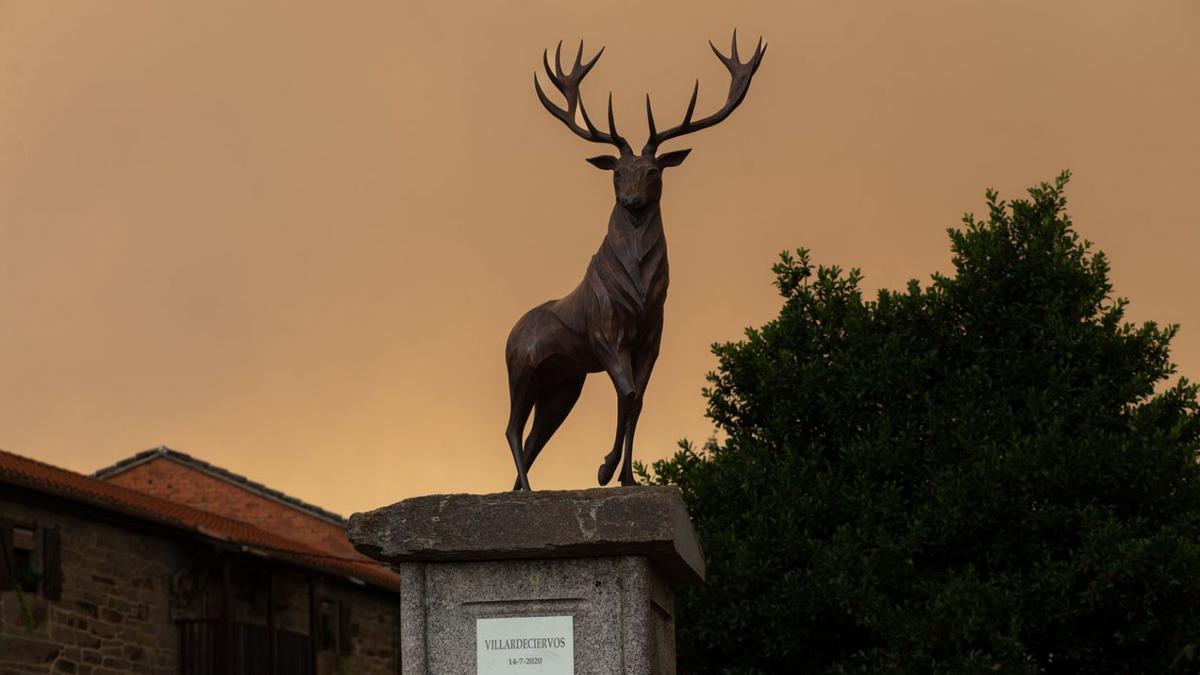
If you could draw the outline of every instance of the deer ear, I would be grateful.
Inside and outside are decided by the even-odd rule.
[[[666,153],[656,158],[657,165],[663,168],[679,166],[692,150],[689,148]]]
[[[600,169],[605,170],[613,170],[616,168],[618,160],[616,157],[604,155],[588,158],[585,160]]]

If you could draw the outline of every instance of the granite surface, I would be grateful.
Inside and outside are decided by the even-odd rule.
[[[401,629],[403,674],[476,673],[476,619],[527,616],[572,616],[574,620],[574,672],[580,675],[675,675],[674,604],[669,582],[647,558],[637,556],[569,559],[400,563],[402,586]]]
[[[639,556],[651,559],[672,582],[702,584],[705,572],[703,555],[678,488],[670,485],[561,491],[509,492],[485,495],[451,494],[411,498],[370,512],[351,515],[347,528],[351,540],[362,553],[386,562],[475,561],[622,556]]]

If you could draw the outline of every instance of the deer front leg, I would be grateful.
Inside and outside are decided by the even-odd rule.
[[[624,437],[624,458],[620,478],[621,486],[632,486],[637,484],[632,469],[633,462],[632,458],[633,444],[637,424],[642,407],[642,393],[635,393],[627,421]]]
[[[659,352],[660,336],[656,336],[639,356],[634,364],[635,370],[635,393],[627,421],[624,440],[624,457],[620,479],[622,486],[637,485],[633,472],[633,447],[636,428],[642,408],[644,395]]]
[[[610,482],[620,460],[622,447],[626,434],[627,422],[636,396],[635,380],[628,351],[624,350],[613,356],[605,367],[612,381],[618,397],[616,432],[613,448],[605,457],[604,461],[599,467],[597,476],[599,485],[604,486]]]

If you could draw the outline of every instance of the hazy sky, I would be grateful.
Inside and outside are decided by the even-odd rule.
[[[583,88],[594,112],[612,88],[621,130],[639,146],[645,130],[643,94],[653,93],[660,126],[679,120],[695,77],[701,78],[700,113],[719,105],[729,83],[705,41],[765,35],[771,47],[744,105],[724,124],[663,148],[694,147],[685,165],[667,172],[663,208],[672,274],[663,347],[637,436],[640,459],[664,457],[684,435],[700,441],[711,433],[700,390],[714,362],[708,348],[774,316],[779,306],[768,269],[781,249],[808,246],[820,263],[862,267],[867,288],[895,287],[950,266],[946,230],[967,211],[983,212],[983,189],[993,185],[1007,198],[1067,167],[1076,174],[1067,193],[1078,230],[1111,256],[1117,293],[1132,298],[1131,317],[1183,324],[1174,352],[1182,374],[1200,378],[1200,318],[1193,260],[1200,241],[1200,1],[694,2],[93,2],[0,0],[0,447],[84,473],[162,443],[345,514],[425,492],[506,490],[514,471],[502,434],[508,407],[502,347],[512,324],[527,308],[573,289],[603,236],[613,199],[609,177],[582,161],[602,150],[573,136],[539,107],[530,81],[543,49],[560,39],[608,49]],[[590,486],[612,436],[616,403],[607,377],[597,375],[530,475],[535,488]]]

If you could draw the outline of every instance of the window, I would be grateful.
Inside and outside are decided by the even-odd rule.
[[[12,576],[19,588],[24,591],[34,593],[39,591],[41,584],[42,576],[39,564],[40,552],[35,544],[36,538],[36,530],[16,526],[13,530],[13,551]]]
[[[350,654],[352,645],[349,604],[343,600],[335,600],[326,598],[319,601],[318,627],[319,631],[318,644],[320,650],[334,650],[343,655]]]
[[[0,521],[0,590],[16,589],[23,592],[41,594],[50,599],[58,599],[61,595],[62,575],[60,557],[60,538],[58,528],[37,528],[36,526]]]
[[[321,600],[319,612],[319,647],[322,651],[333,649],[338,641],[338,627],[336,619],[337,615],[336,610],[336,602],[329,600]]]

